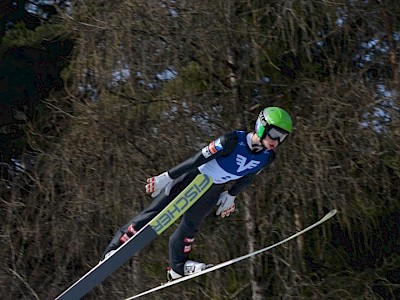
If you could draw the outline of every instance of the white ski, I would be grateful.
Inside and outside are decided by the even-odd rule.
[[[254,256],[278,246],[291,240],[318,226],[333,217],[337,212],[337,210],[332,210],[321,219],[315,223],[291,236],[277,243],[262,249],[253,252],[243,256],[229,260],[225,262],[221,263],[197,273],[179,278],[143,292],[137,295],[124,299],[129,300],[138,298],[151,293],[171,286],[191,279],[202,275],[225,267]]]

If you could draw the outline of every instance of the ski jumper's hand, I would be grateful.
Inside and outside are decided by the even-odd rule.
[[[172,183],[173,183],[173,179],[169,176],[168,172],[165,172],[160,175],[150,178],[147,179],[147,183],[145,187],[147,193],[152,193],[150,197],[155,197],[160,193],[163,188],[165,188],[165,194],[168,196],[173,186]]]
[[[235,211],[235,196],[231,196],[226,190],[225,192],[221,193],[216,205],[219,205],[219,208],[217,210],[216,215],[220,215],[223,219],[226,216],[228,216]]]

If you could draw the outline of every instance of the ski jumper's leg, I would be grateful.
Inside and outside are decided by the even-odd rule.
[[[170,237],[169,240],[169,262],[172,269],[179,274],[183,275],[184,264],[188,259],[191,246],[203,220],[206,218],[215,206],[220,194],[225,186],[223,185],[212,185],[208,191],[184,214],[181,222],[178,227]]]
[[[198,173],[196,172],[192,172],[183,175],[175,180],[174,186],[170,192],[169,196],[165,195],[164,189],[157,197],[155,197],[149,206],[123,226],[120,228],[118,230],[105,250],[102,256],[102,260],[107,253],[118,248],[132,236],[149,222],[161,211],[195,178]]]

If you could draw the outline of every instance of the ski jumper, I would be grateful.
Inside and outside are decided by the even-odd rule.
[[[252,132],[247,134],[243,131],[233,131],[219,137],[187,160],[169,170],[168,174],[173,180],[173,187],[168,196],[162,191],[152,202],[148,207],[122,227],[118,231],[104,252],[103,257],[106,253],[119,247],[122,243],[145,225],[154,217],[190,183],[200,173],[210,176],[213,180],[213,184],[197,202],[183,215],[182,220],[178,227],[170,237],[169,242],[169,257],[170,265],[174,271],[182,275],[184,264],[188,258],[191,246],[202,222],[215,206],[226,182],[234,181],[228,192],[231,196],[236,196],[248,186],[262,169],[273,162],[275,158],[275,152],[264,148],[258,151],[250,150]]]

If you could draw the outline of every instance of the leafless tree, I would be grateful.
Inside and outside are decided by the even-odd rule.
[[[339,211],[337,218],[291,243],[251,260],[212,274],[184,287],[180,294],[181,299],[292,299],[351,298],[374,299],[387,295],[395,297],[399,292],[398,283],[390,277],[398,265],[398,255],[391,253],[399,233],[396,228],[399,205],[399,151],[398,60],[399,52],[397,6],[389,1],[254,1],[97,1],[71,1],[71,9],[62,12],[64,30],[75,38],[76,44],[70,66],[64,71],[65,91],[51,95],[46,101],[52,117],[33,124],[29,132],[30,144],[35,154],[35,167],[1,183],[2,247],[5,259],[1,263],[0,290],[11,299],[42,299],[53,298],[97,263],[114,231],[150,202],[142,187],[146,178],[166,170],[184,159],[222,133],[235,129],[252,130],[257,113],[264,106],[279,105],[290,111],[295,123],[294,132],[278,151],[276,162],[262,173],[247,191],[238,198],[239,211],[225,220],[210,217],[204,225],[194,248],[193,255],[205,261],[217,263],[276,242],[312,223],[334,207]],[[170,228],[164,235],[106,280],[88,295],[88,299],[122,298],[160,283],[164,277],[162,266],[167,257],[167,236],[175,228]],[[166,289],[162,296],[156,294],[153,299],[173,297],[177,291]],[[384,234],[390,230],[393,239]]]

